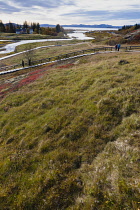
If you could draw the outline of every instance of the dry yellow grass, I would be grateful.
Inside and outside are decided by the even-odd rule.
[[[1,131],[0,142],[0,155],[1,159],[0,164],[1,169],[0,173],[1,183],[0,193],[1,197],[1,209],[64,209],[70,210],[115,209],[137,210],[139,206],[139,141],[140,135],[139,131],[140,127],[140,89],[139,85],[140,73],[139,53],[117,52],[118,53],[100,54],[86,57],[73,61],[74,65],[67,68],[61,64],[55,66],[46,71],[44,75],[34,82],[16,89],[12,92],[7,93],[6,97],[1,100],[0,109],[0,127]],[[17,77],[16,72],[12,75],[4,75],[0,78],[1,84],[12,77]],[[123,59],[128,60],[128,64],[121,65],[119,61]]]

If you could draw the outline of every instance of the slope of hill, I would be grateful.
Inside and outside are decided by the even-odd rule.
[[[2,97],[0,107],[0,127],[1,131],[0,142],[0,199],[1,209],[19,209],[72,210],[115,209],[138,210],[140,202],[139,197],[140,178],[139,171],[140,108],[140,72],[139,53],[119,52],[120,53],[100,54],[80,59],[72,64],[61,64],[50,67],[45,66],[41,69],[31,70],[30,75],[25,72],[1,76],[0,81],[0,85]],[[119,62],[123,59],[128,62]]]
[[[123,29],[119,29],[119,33],[122,34],[125,41],[125,43],[138,44],[140,43],[140,24],[136,24],[133,26],[125,26],[121,28]]]
[[[139,29],[137,30],[136,30],[132,32],[131,32],[124,36],[125,40],[127,40],[127,43],[134,44],[140,44],[140,29]]]
[[[86,32],[87,36],[92,37],[94,38],[93,43],[99,44],[103,43],[109,45],[114,45],[118,43],[123,44],[132,44],[139,45],[140,43],[140,29],[135,29],[135,26],[133,26],[128,29],[121,29],[114,31],[94,31]]]

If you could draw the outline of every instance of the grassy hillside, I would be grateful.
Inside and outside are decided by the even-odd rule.
[[[114,46],[116,44],[121,43],[119,44],[132,45],[139,45],[140,43],[140,29],[135,29],[135,27],[134,26],[127,29],[121,29],[113,31],[98,31],[86,32],[87,36],[93,37],[96,39],[92,40],[92,43],[101,45],[102,44]]]
[[[45,66],[40,69],[31,69],[30,72],[25,71],[1,76],[0,81],[1,96],[0,109],[0,127],[1,131],[0,142],[0,209],[11,210],[15,209],[22,210],[32,209],[59,210],[82,210],[110,209],[117,210],[138,210],[140,207],[140,180],[139,167],[140,159],[139,155],[140,123],[140,72],[139,53],[132,53],[118,52],[120,53],[100,54],[89,57],[82,58],[69,64],[61,64],[53,66]],[[126,64],[119,60],[127,60]]]

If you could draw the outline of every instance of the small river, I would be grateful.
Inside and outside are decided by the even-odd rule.
[[[74,39],[81,40],[90,40],[94,38],[88,37],[85,35],[85,32],[95,30],[113,30],[115,29],[104,28],[106,29],[102,28],[101,29],[99,28],[79,28],[81,27],[77,28],[77,27],[75,28],[67,27],[64,29],[72,29],[75,31],[72,33],[68,33],[69,39],[46,39],[30,40],[24,40],[17,42],[9,44],[8,44],[5,46],[1,48],[0,53],[0,54],[4,54],[14,52],[16,47],[23,44],[32,43],[41,42],[58,41],[65,41]],[[1,41],[2,41],[4,40],[0,40]]]
[[[65,41],[74,39],[76,36],[76,39],[81,40],[89,40],[93,38],[89,37],[86,37],[84,33],[86,31],[82,32],[83,31],[79,32],[77,31],[73,33],[69,33],[68,36],[71,38],[67,39],[47,39],[31,40],[24,40],[17,42],[9,44],[8,44],[4,47],[1,48],[0,54],[4,54],[14,52],[16,47],[20,45],[30,43],[43,42],[58,41]],[[0,41],[2,41],[1,39]]]

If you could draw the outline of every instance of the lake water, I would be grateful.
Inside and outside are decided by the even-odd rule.
[[[64,27],[64,29],[70,29],[78,31],[97,31],[110,30],[118,30],[118,28],[99,28],[85,27]]]
[[[75,38],[79,40],[88,40],[93,39],[93,38],[85,36],[84,32],[85,33],[86,32],[93,31],[97,31],[112,30],[118,30],[118,28],[96,28],[88,27],[90,28],[86,27],[64,27],[64,29],[70,29],[75,31],[72,33],[68,33],[68,36],[71,38]]]
[[[65,29],[71,29],[75,31],[72,33],[68,33],[69,39],[47,39],[31,40],[24,40],[17,42],[9,44],[8,44],[4,47],[1,48],[0,54],[4,54],[14,52],[15,48],[20,45],[30,43],[41,42],[58,41],[71,40],[76,38],[78,40],[90,40],[94,38],[88,37],[84,34],[84,33],[88,31],[92,31],[99,30],[97,31],[110,30],[117,30],[119,29],[109,28],[86,28],[80,27],[82,28],[78,27],[65,27]],[[0,40],[0,41],[4,41],[2,40]]]

